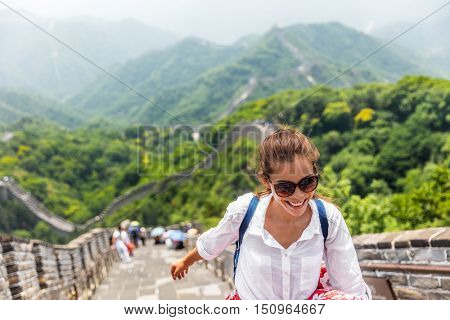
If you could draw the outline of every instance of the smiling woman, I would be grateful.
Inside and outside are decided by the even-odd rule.
[[[315,193],[319,179],[319,169],[317,164],[320,154],[318,150],[306,136],[297,131],[285,128],[277,131],[265,139],[259,148],[259,164],[258,176],[265,189],[255,195],[247,193],[228,205],[225,215],[217,226],[202,234],[197,241],[196,247],[182,259],[172,264],[171,273],[174,279],[180,279],[186,276],[188,269],[194,262],[202,259],[211,260],[215,258],[232,243],[236,241],[237,247],[235,258],[235,291],[228,296],[228,300],[245,299],[371,299],[371,292],[363,280],[350,233],[339,209],[330,202]]]

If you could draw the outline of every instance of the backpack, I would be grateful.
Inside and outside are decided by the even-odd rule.
[[[235,278],[236,272],[239,256],[241,246],[244,235],[249,225],[259,201],[259,197],[253,196],[240,227],[239,230],[239,239],[235,242],[236,248],[234,255],[234,270],[233,279]],[[324,243],[326,241],[328,234],[328,221],[326,211],[323,202],[319,199],[314,199],[319,212],[319,218],[324,239]]]

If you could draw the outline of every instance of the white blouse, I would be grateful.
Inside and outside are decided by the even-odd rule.
[[[326,209],[329,225],[328,237],[324,246],[324,240],[321,229],[318,210],[314,201],[310,200],[308,204],[311,208],[313,213],[310,223],[303,232],[300,238],[286,249],[277,242],[264,227],[265,215],[272,196],[271,194],[261,198],[248,228],[243,238],[235,279],[235,286],[241,299],[276,300],[274,299],[291,300],[307,299],[317,287],[321,263],[325,261],[332,287],[349,294],[365,296],[371,300],[371,293],[362,276],[353,242],[341,212],[332,204],[322,200]],[[228,205],[225,215],[216,227],[209,230],[201,235],[196,243],[200,256],[206,260],[211,260],[217,257],[231,244],[239,238],[239,229],[253,194],[247,193]]]

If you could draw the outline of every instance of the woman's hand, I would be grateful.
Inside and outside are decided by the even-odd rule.
[[[171,274],[173,279],[176,280],[177,278],[180,279],[184,278],[187,275],[189,266],[190,266],[186,261],[184,258],[174,262],[171,266]]]
[[[183,278],[187,275],[188,269],[188,268],[196,262],[202,260],[202,258],[199,254],[197,248],[196,247],[190,251],[186,256],[172,264],[170,270],[172,277],[174,280]]]

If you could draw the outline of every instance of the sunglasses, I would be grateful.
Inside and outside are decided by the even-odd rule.
[[[284,181],[274,184],[274,188],[276,193],[279,197],[288,197],[294,194],[295,190],[298,185],[301,191],[308,193],[313,191],[317,188],[319,180],[319,175],[311,175],[301,179],[298,183],[288,181]],[[269,180],[270,182],[270,177]]]

